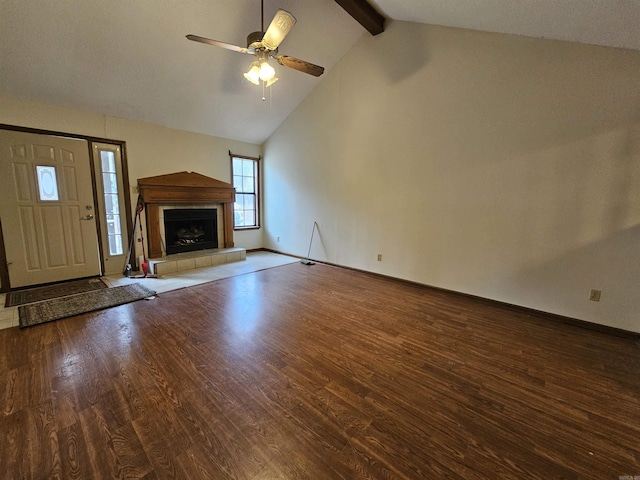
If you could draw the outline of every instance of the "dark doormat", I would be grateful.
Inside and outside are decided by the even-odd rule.
[[[9,307],[42,301],[95,290],[109,288],[98,278],[88,278],[40,287],[27,289],[8,293],[6,297],[5,307]]]
[[[19,319],[19,326],[22,328],[76,315],[128,303],[153,296],[157,293],[139,284],[132,284],[123,286],[102,289],[25,305],[18,307]]]

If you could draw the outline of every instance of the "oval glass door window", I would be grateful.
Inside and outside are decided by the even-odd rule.
[[[38,183],[39,199],[42,201],[58,201],[59,197],[56,172],[55,167],[49,166],[36,166],[37,179]]]

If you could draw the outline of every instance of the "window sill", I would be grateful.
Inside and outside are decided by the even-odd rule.
[[[234,227],[233,230],[236,231],[255,230],[257,230],[261,228],[260,226],[253,226],[249,227]]]

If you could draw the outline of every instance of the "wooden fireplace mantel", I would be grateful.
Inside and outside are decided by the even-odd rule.
[[[233,234],[233,204],[235,200],[235,189],[231,184],[196,173],[183,171],[176,173],[138,179],[138,189],[146,208],[146,219],[148,250],[149,258],[158,258],[162,256],[161,230],[159,220],[159,204],[176,204],[219,203],[223,204],[224,248],[230,248],[234,247]]]

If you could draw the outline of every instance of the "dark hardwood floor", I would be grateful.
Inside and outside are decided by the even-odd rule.
[[[623,475],[640,475],[640,345],[637,341],[560,323],[541,315],[510,310],[489,303],[325,265],[305,266],[297,263],[163,294],[157,298],[21,330],[14,328],[0,331],[0,479],[109,479],[114,478],[255,479],[338,478],[351,479],[617,479]]]

